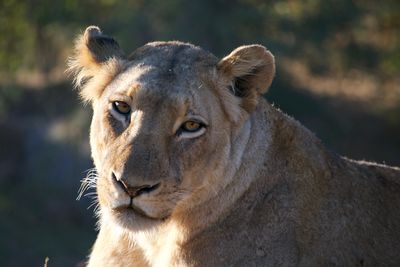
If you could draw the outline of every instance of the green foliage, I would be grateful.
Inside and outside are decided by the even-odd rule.
[[[26,10],[26,5],[15,0],[6,0],[0,2],[0,70],[5,70],[8,72],[14,72],[21,66],[29,64],[29,57],[32,56],[33,52],[31,48],[33,45],[33,40],[32,35],[28,34],[30,26],[26,18],[27,13]],[[26,57],[21,57],[21,51],[26,53]]]

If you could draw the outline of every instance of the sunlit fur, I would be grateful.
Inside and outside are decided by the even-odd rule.
[[[397,266],[400,262],[400,181],[400,169],[371,163],[351,161],[326,150],[319,140],[300,124],[270,105],[262,96],[271,84],[275,73],[274,56],[260,44],[239,47],[221,60],[198,47],[180,42],[160,42],[150,43],[134,51],[129,57],[125,57],[114,40],[102,35],[99,28],[91,27],[78,39],[70,70],[75,74],[80,93],[93,107],[90,141],[96,172],[89,172],[87,178],[83,180],[80,195],[88,188],[96,188],[100,231],[90,256],[89,266],[361,266]],[[190,138],[179,138],[180,125],[193,117],[201,118],[207,126],[201,135]],[[130,198],[118,179],[132,186],[158,185],[157,189]],[[117,118],[110,112],[112,101],[123,101],[130,105],[132,113]]]

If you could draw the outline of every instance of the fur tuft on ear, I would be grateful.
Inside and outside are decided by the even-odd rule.
[[[116,41],[113,38],[103,34],[98,26],[89,26],[82,35],[78,36],[75,42],[75,47],[73,56],[69,58],[67,73],[74,77],[74,83],[75,87],[81,89],[81,95],[85,101],[89,101],[101,95],[103,88],[94,89],[94,84],[106,86],[109,81],[121,70],[124,63],[125,57],[123,52]],[[99,76],[100,82],[92,78],[96,77]]]
[[[218,71],[228,82],[227,87],[234,95],[242,99],[241,104],[242,107],[249,112],[253,110],[257,104],[259,97],[267,91],[271,84],[275,74],[275,66],[274,57],[264,46],[258,45],[249,45],[247,46],[242,46],[237,48],[219,62],[217,67]]]

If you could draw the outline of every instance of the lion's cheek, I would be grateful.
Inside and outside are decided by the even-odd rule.
[[[107,148],[106,139],[99,135],[98,127],[96,127],[96,124],[92,123],[90,135],[91,156],[92,156],[96,168],[98,168],[103,165],[102,164],[102,158],[103,160],[106,153]]]
[[[110,189],[104,180],[104,178],[102,177],[100,177],[97,183],[97,189],[96,187],[98,199],[100,206],[107,206],[107,207],[111,206],[110,203],[111,205]]]

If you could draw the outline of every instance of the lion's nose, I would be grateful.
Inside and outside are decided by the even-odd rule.
[[[114,180],[118,183],[123,190],[132,198],[136,197],[145,193],[149,193],[156,190],[159,187],[160,183],[159,183],[152,185],[147,185],[134,186],[128,183],[125,179],[121,178],[117,178],[117,176],[113,173],[112,175]]]

